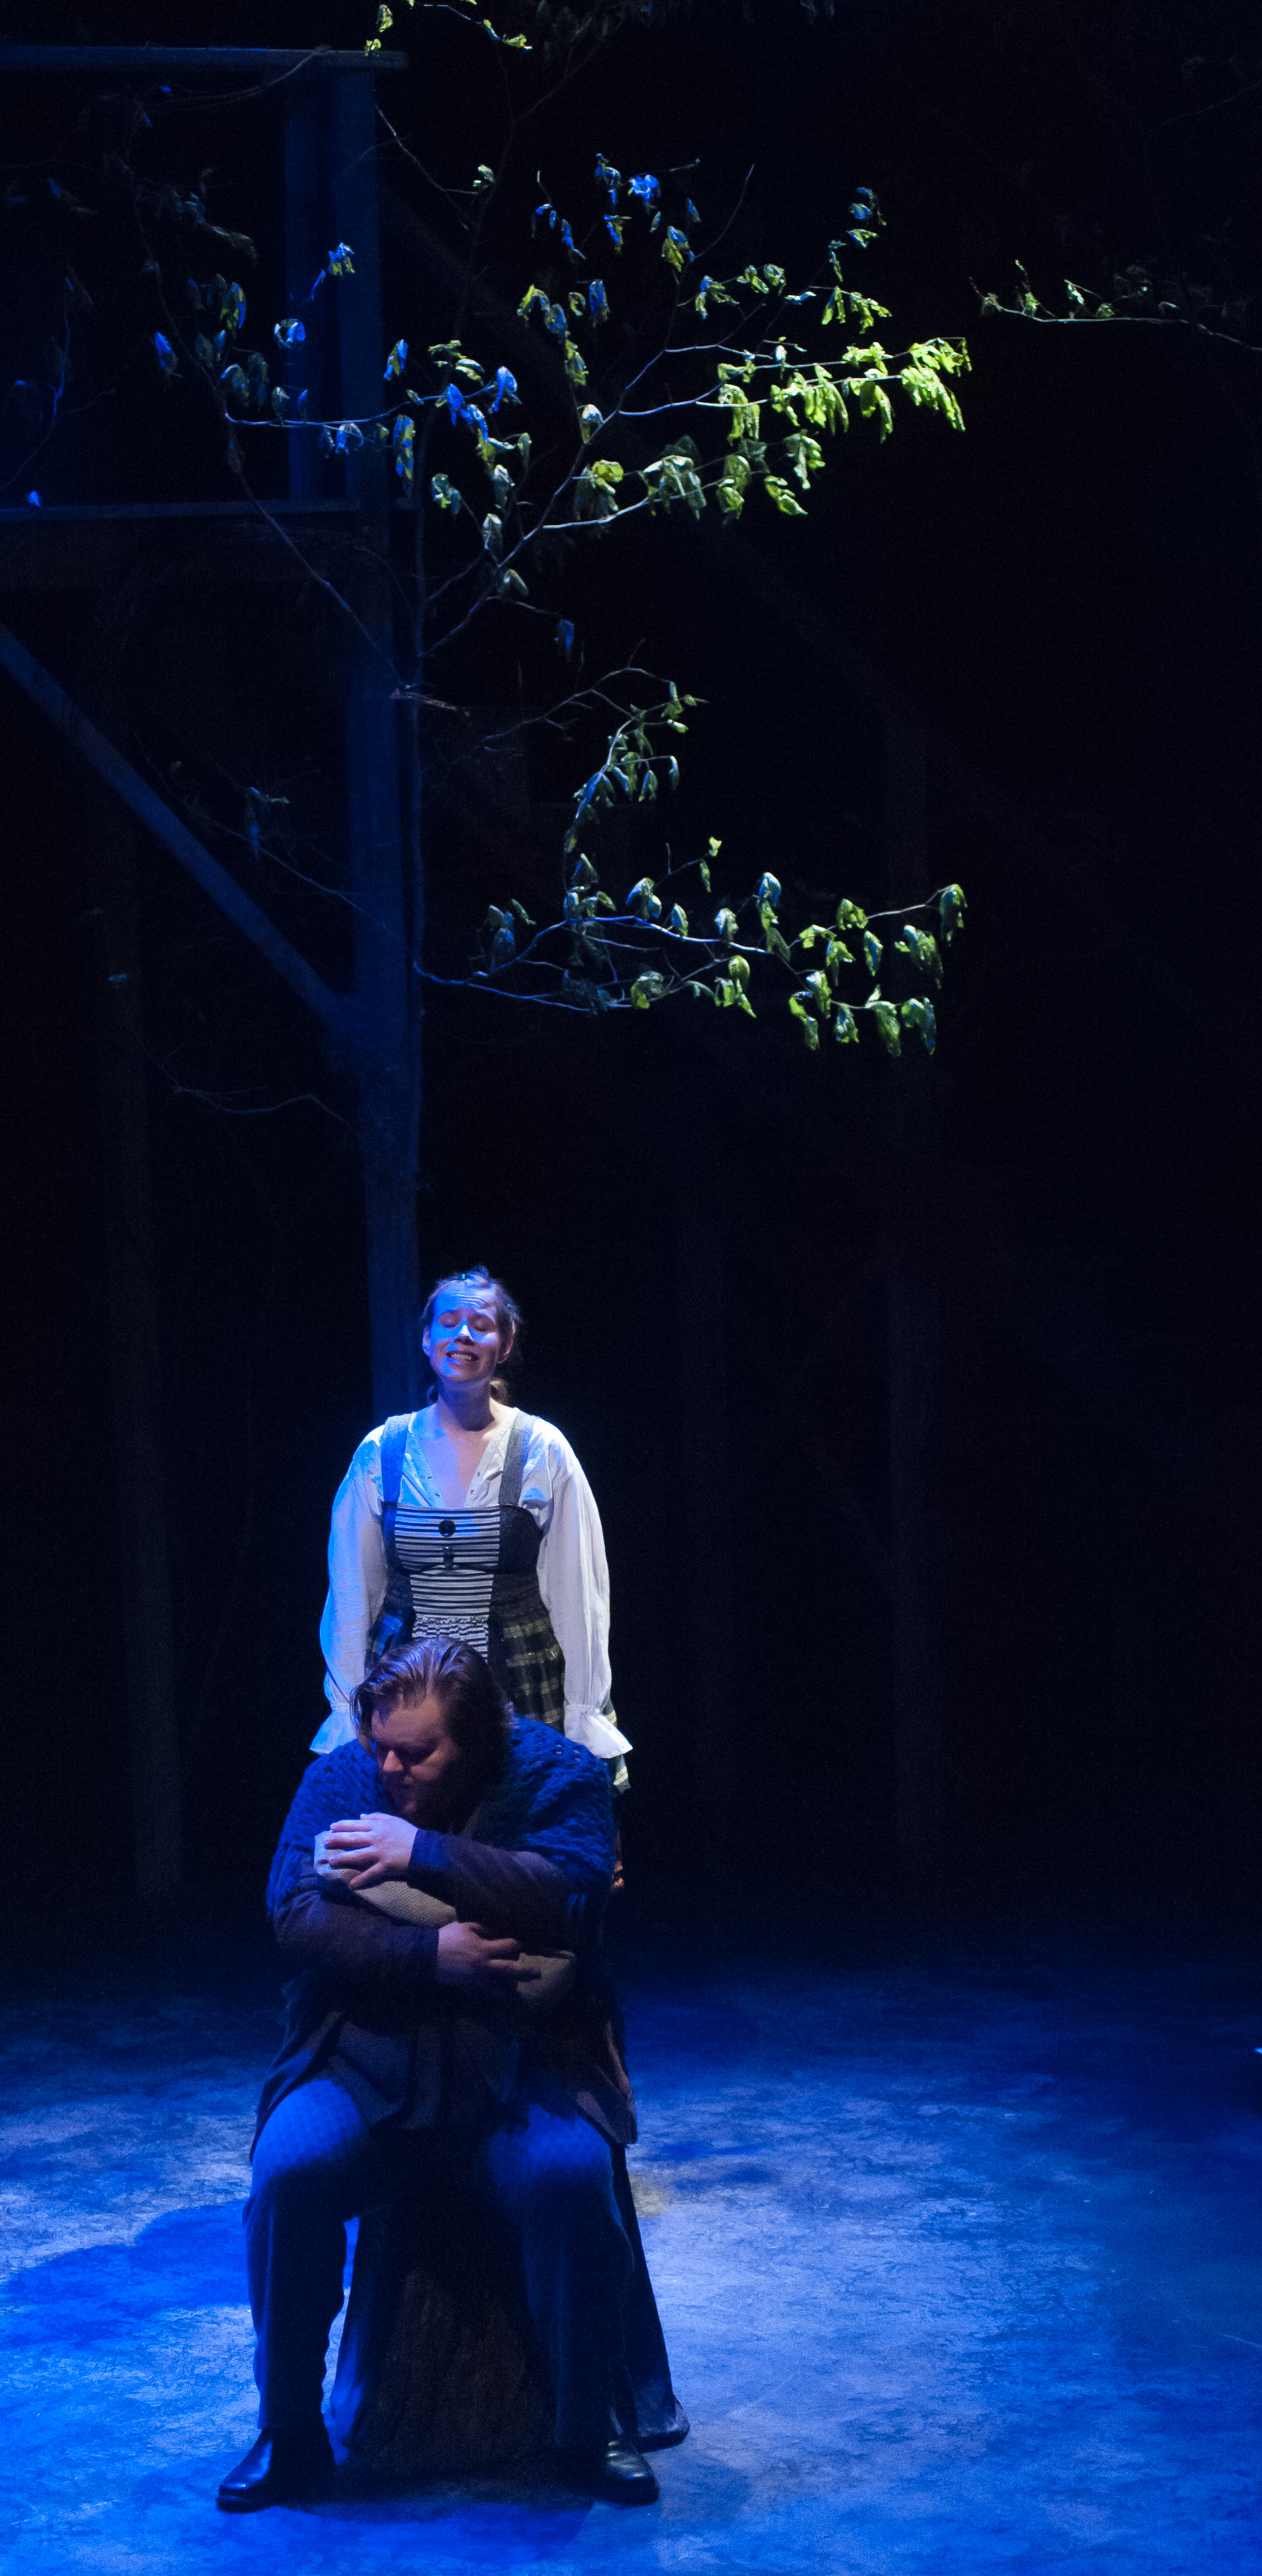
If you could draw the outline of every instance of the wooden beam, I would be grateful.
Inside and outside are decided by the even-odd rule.
[[[143,523],[196,520],[246,520],[266,531],[266,522],[258,505],[252,501],[231,499],[218,501],[199,500],[171,502],[27,505],[0,508],[0,527],[20,526],[38,529],[55,524],[91,525],[119,522]],[[291,519],[319,514],[353,515],[357,504],[343,498],[295,500],[284,498],[270,501],[265,507],[272,518]]]
[[[354,547],[360,533],[358,507],[347,498],[292,506],[288,501],[271,505],[270,517],[241,504],[103,508],[96,511],[57,506],[0,511],[0,593],[109,591],[136,572],[141,554],[160,571],[165,585],[287,584],[297,589],[309,565],[326,578],[337,555]],[[296,543],[277,542],[272,517]]]
[[[53,45],[0,45],[0,72],[40,72],[203,71],[274,76],[309,70],[341,74],[405,70],[409,57],[396,51],[374,53],[327,48],[281,49],[244,47],[120,46],[66,43]]]
[[[8,629],[0,625],[0,664],[97,772],[327,1026],[344,1040],[350,1036],[351,1016],[344,1001],[329,988],[301,954],[86,715]]]

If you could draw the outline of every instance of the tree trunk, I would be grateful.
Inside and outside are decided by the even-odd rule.
[[[713,1206],[692,1188],[680,1188],[676,1203],[676,1312],[681,1319],[704,1316],[706,1349],[717,1355],[717,1363],[698,1376],[685,1364],[680,1383],[681,1453],[685,1468],[682,1559],[688,1584],[692,1655],[692,1788],[700,1857],[717,1863],[730,1853],[736,1785],[734,1733],[736,1591],[732,1553],[728,1379],[726,1356],[727,1300],[721,1227]],[[677,1334],[681,1353],[695,1346],[688,1330]]]
[[[894,1259],[887,1274],[890,1543],[897,1840],[901,1865],[920,1880],[935,1874],[941,1859],[944,1835],[945,1771],[939,1441],[940,1309],[937,1285],[920,1261]]]
[[[390,558],[393,479],[387,456],[367,445],[348,462],[348,481],[363,510],[357,572],[347,594],[357,622],[348,640],[346,736],[347,797],[354,913],[360,1147],[363,1156],[368,1290],[375,1409],[379,1418],[416,1404],[422,1371],[417,1203],[421,1089],[421,995],[413,961],[419,910],[420,856],[404,832],[403,740],[396,694],[395,597]],[[336,232],[355,252],[355,275],[338,293],[336,307],[342,411],[347,417],[368,418],[382,409],[384,348],[380,285],[376,107],[371,80],[343,79],[325,86]]]
[[[99,1018],[100,1096],[119,1551],[133,1787],[135,1882],[142,1903],[160,1902],[177,1892],[183,1871],[179,1743],[175,1695],[168,1532],[162,1447],[158,1326],[145,1065],[142,1034],[134,824],[118,798],[102,800],[97,873],[103,921]]]
[[[945,1837],[944,1635],[940,1487],[940,1294],[933,1258],[929,1198],[935,1165],[939,1094],[935,1070],[909,1032],[905,1059],[892,1069],[892,1241],[886,1281],[892,1674],[897,1843],[901,1869],[922,1888],[938,1874]],[[887,900],[893,904],[921,899],[932,890],[928,744],[920,729],[886,719]]]

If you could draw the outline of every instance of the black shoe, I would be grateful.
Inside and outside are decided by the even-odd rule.
[[[251,2449],[218,2487],[217,2504],[223,2511],[247,2512],[308,2496],[326,2484],[334,2465],[331,2445],[322,2421],[308,2430],[263,2430]]]
[[[641,2453],[628,2441],[617,2438],[609,2442],[595,2460],[597,2493],[606,2500],[625,2505],[649,2504],[657,2500],[660,2494],[659,2482]]]

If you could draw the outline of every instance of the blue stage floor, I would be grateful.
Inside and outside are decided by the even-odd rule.
[[[202,2571],[357,2576],[381,2569],[536,2571],[925,2571],[925,2576],[1080,2576],[1230,2576],[1262,2569],[1262,2128],[1253,2075],[1262,1985],[1239,1963],[1126,1957],[1032,1944],[875,1966],[645,1969],[626,1982],[644,2142],[635,2157],[646,2241],[691,2440],[660,2458],[661,2506],[629,2514],[523,2481],[399,2497],[352,2490],[318,2506],[232,2520],[213,2509],[215,2481],[253,2437],[249,2320],[243,2301],[239,2218],[251,2109],[273,2028],[255,1965],[201,1980],[121,1968],[48,1980],[4,2015],[5,2380],[0,2557],[14,2576],[202,2576]]]

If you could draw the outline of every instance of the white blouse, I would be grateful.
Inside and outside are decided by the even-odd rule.
[[[610,1693],[608,1576],[602,1530],[595,1501],[576,1455],[558,1429],[535,1416],[523,1455],[520,1501],[542,1530],[537,1566],[539,1588],[565,1659],[565,1734],[604,1760],[622,1756],[630,1745],[604,1710]],[[325,1753],[355,1739],[349,1696],[365,1675],[368,1637],[385,1599],[387,1568],[382,1524],[381,1425],[362,1440],[334,1501],[329,1540],[329,1589],[320,1628],[330,1714],[312,1741],[312,1751]],[[511,1408],[495,1428],[470,1483],[464,1509],[493,1509],[497,1505],[508,1435],[516,1416]],[[425,1510],[442,1510],[445,1502],[434,1481],[417,1419],[409,1434],[403,1459],[400,1499]]]

